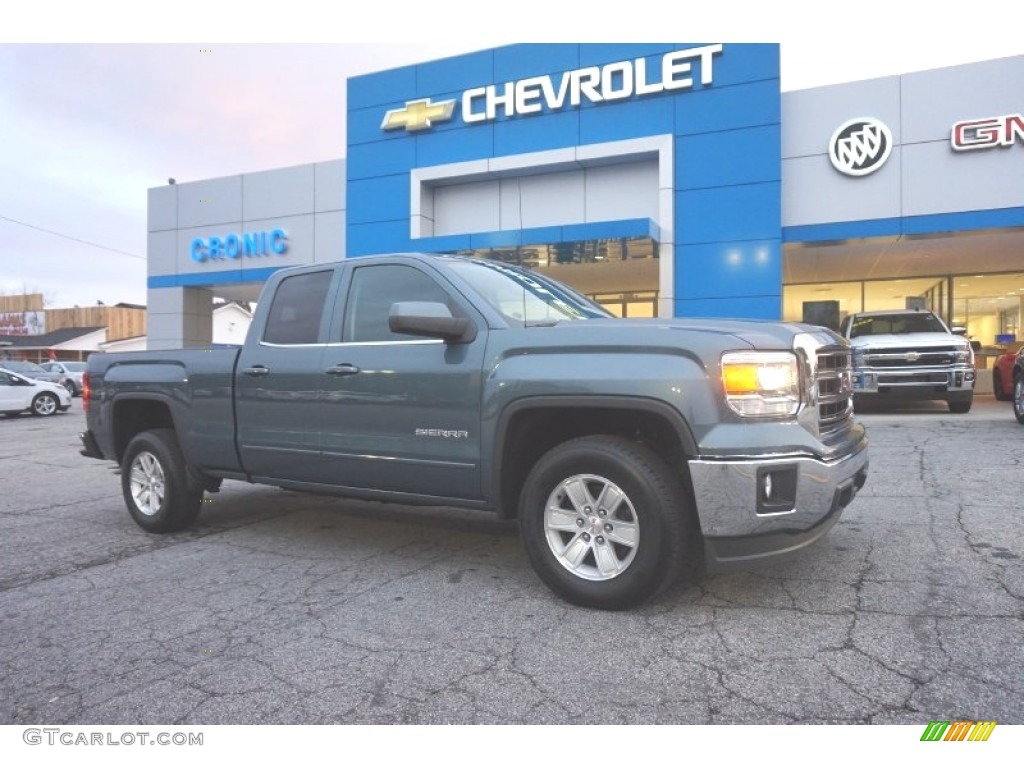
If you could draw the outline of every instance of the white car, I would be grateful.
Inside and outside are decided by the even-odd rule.
[[[40,381],[0,368],[0,413],[7,415],[15,415],[27,410],[38,416],[54,415],[59,411],[67,411],[71,404],[71,395],[66,388],[58,384]]]

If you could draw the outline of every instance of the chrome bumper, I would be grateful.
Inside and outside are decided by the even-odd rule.
[[[689,465],[699,520],[704,538],[708,565],[757,559],[799,549],[815,541],[829,529],[866,481],[868,465],[867,440],[863,439],[851,453],[832,461],[823,461],[809,457],[753,457],[742,460],[692,460]],[[766,498],[766,475],[771,476],[772,493]]]
[[[878,369],[871,368],[855,370],[853,380],[854,395],[869,394],[911,394],[915,392],[968,392],[974,389],[976,376],[974,368],[908,369]]]

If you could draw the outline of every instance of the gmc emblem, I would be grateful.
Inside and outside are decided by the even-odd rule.
[[[989,148],[997,146],[1009,146],[1020,140],[1024,144],[1024,115],[1015,114],[995,117],[963,121],[953,124],[951,135],[951,145],[954,151],[964,151]]]

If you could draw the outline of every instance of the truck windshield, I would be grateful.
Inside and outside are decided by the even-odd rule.
[[[914,313],[870,316],[866,315],[856,317],[853,322],[850,333],[850,337],[890,334],[902,334],[934,332],[939,333],[949,333],[940,320],[929,312]]]
[[[450,267],[510,323],[528,326],[537,325],[550,325],[560,321],[614,317],[607,310],[583,296],[568,286],[534,272],[529,272],[502,264],[481,259],[453,262]]]

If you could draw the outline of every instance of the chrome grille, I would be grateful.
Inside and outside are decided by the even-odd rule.
[[[845,425],[852,415],[852,376],[849,349],[831,347],[819,349],[817,353],[815,379],[815,399],[818,410],[818,423],[820,434],[826,434],[836,430]]]
[[[953,346],[944,346],[924,349],[911,347],[905,348],[865,349],[863,353],[864,364],[873,368],[908,368],[946,366],[956,364],[956,353],[963,350]]]

